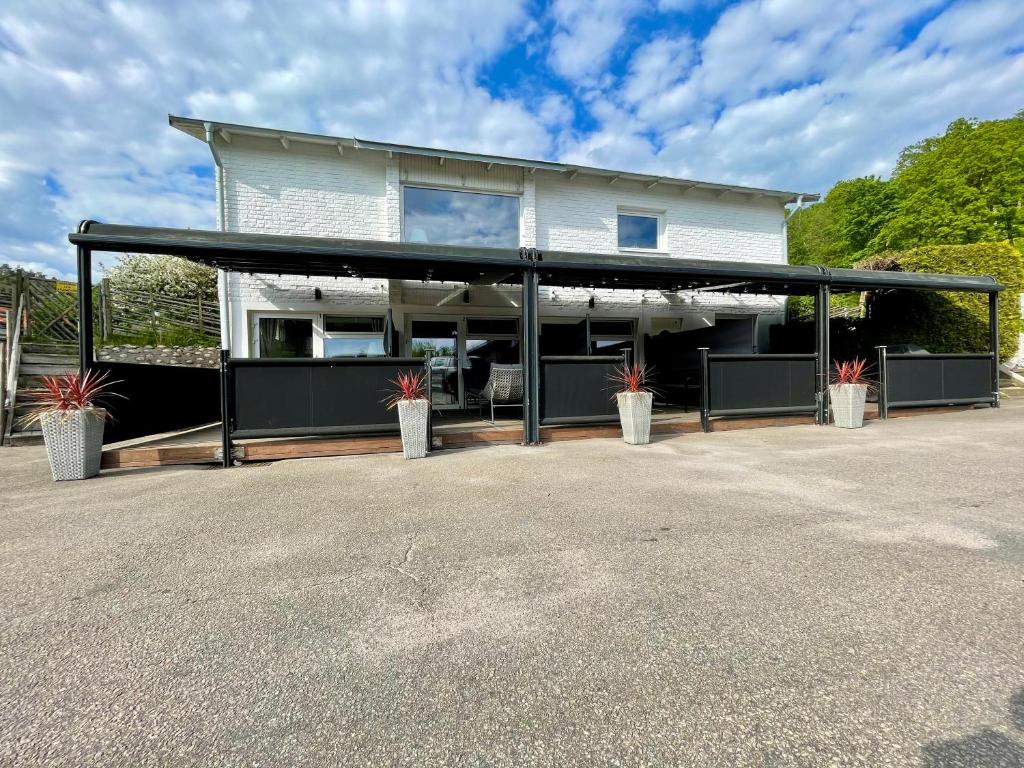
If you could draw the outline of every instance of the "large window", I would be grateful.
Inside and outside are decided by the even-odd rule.
[[[405,187],[403,198],[403,225],[404,241],[411,242],[515,248],[519,246],[519,198],[514,196],[413,187]]]
[[[259,358],[307,358],[313,356],[313,320],[308,318],[266,317],[260,317],[258,321],[259,345]]]
[[[627,211],[620,211],[618,215],[618,247],[622,249],[659,250],[661,222],[659,214]]]
[[[333,358],[368,357],[385,357],[384,335],[385,321],[380,317],[346,316],[325,315],[324,320],[324,357]]]

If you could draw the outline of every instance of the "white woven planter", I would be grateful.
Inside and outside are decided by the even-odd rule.
[[[404,457],[408,459],[421,458],[425,457],[427,450],[427,424],[429,412],[429,404],[426,399],[418,400],[403,400],[398,403],[399,418]]]
[[[73,411],[45,413],[39,418],[53,477],[55,481],[87,479],[99,474],[106,412],[102,408],[87,408]]]
[[[833,419],[835,426],[843,428],[862,428],[867,391],[867,384],[834,384],[829,386],[829,394]]]
[[[650,443],[651,416],[653,400],[653,394],[649,392],[621,392],[616,395],[617,403],[623,434],[623,438],[626,443],[636,445]]]

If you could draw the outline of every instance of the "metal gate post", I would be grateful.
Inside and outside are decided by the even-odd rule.
[[[93,367],[94,361],[92,284],[92,266],[91,249],[78,245],[77,252],[78,280],[78,309],[79,315],[78,322],[80,373],[83,377]]]
[[[829,333],[830,301],[830,293],[827,284],[820,284],[815,299],[816,353],[818,358],[817,365],[816,399],[818,407],[816,420],[819,425],[827,425],[829,420],[828,383],[830,368]]]
[[[879,418],[883,420],[888,418],[887,368],[887,346],[876,346],[878,357],[878,408]]]
[[[1000,404],[999,369],[999,340],[998,317],[998,292],[992,290],[989,294],[989,324],[990,346],[992,357],[991,365],[992,377],[992,392],[993,396],[992,407],[998,408]]]
[[[540,443],[539,430],[540,372],[539,361],[539,319],[538,315],[539,293],[539,276],[531,258],[530,266],[524,268],[522,290],[523,294],[522,307],[522,349],[524,360],[523,445],[535,445]]]
[[[426,352],[424,359],[425,392],[428,405],[426,430],[427,450],[429,453],[433,448],[433,427],[432,423],[433,419],[432,374],[432,353]]]
[[[700,356],[701,373],[700,384],[700,420],[702,432],[710,432],[710,391],[709,348],[704,347],[699,348]]]
[[[229,361],[230,351],[226,349],[220,349],[220,368],[222,432],[221,436],[222,468],[228,468],[232,466],[233,452],[231,433],[233,406],[233,382],[231,382]]]

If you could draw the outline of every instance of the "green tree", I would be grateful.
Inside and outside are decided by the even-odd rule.
[[[805,264],[839,266],[845,256],[842,252],[831,208],[827,200],[798,210],[789,219],[787,227],[789,262],[795,264]]]
[[[869,250],[904,249],[930,244],[964,244],[993,241],[1016,242],[1024,233],[1024,110],[1010,119],[983,121],[960,119],[954,121],[942,136],[928,138],[907,148],[902,152],[890,182],[898,202],[894,215],[887,220]]]
[[[891,183],[874,176],[868,176],[838,182],[828,194],[827,200],[832,209],[840,248],[849,265],[864,255],[866,251],[895,213],[897,205],[895,191]]]
[[[788,233],[790,263],[811,264],[835,267],[849,267],[864,255],[869,245],[896,211],[894,192],[890,183],[873,176],[838,182],[823,201],[796,212],[789,220]]]

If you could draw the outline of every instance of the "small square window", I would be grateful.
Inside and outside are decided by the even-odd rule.
[[[618,247],[625,249],[634,249],[657,250],[659,245],[659,217],[655,215],[648,215],[620,213],[618,217]]]

